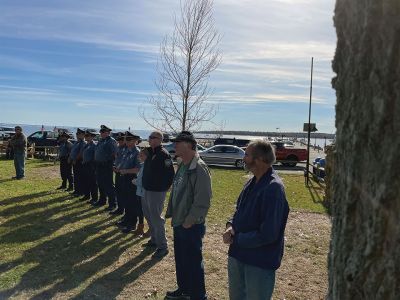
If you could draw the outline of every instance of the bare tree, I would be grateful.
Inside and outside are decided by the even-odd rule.
[[[141,109],[140,114],[147,124],[156,129],[171,131],[175,133],[181,130],[198,130],[203,122],[211,121],[217,112],[217,106],[206,102],[211,93],[208,83],[210,73],[217,68],[221,60],[221,55],[218,46],[221,37],[215,27],[212,11],[213,0],[186,0],[180,3],[180,19],[174,18],[174,30],[172,34],[166,36],[160,46],[160,58],[157,66],[158,78],[155,83],[158,90],[158,95],[148,98],[153,110],[151,116]]]

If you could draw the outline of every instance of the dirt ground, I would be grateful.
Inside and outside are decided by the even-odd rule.
[[[285,252],[281,267],[277,273],[277,280],[273,299],[324,299],[327,291],[328,282],[327,277],[327,255],[329,246],[331,223],[327,215],[322,214],[299,212],[290,212],[286,232]],[[175,281],[174,260],[172,242],[170,242],[171,253],[161,261],[154,262],[151,258],[151,252],[143,251],[141,244],[146,241],[142,240],[132,241],[125,251],[121,251],[119,256],[114,263],[104,268],[99,274],[87,279],[78,287],[55,292],[49,298],[58,299],[163,299],[167,290],[176,289]],[[210,300],[228,299],[227,272],[227,245],[223,244],[221,236],[225,226],[214,224],[209,224],[204,242],[204,252],[206,276],[206,287]],[[11,298],[18,299],[38,299],[32,296],[52,287],[45,286],[34,290],[21,290]],[[57,176],[58,168],[33,168],[32,173],[47,178],[53,178]],[[171,231],[168,227],[168,240],[172,241]],[[42,296],[46,299],[46,291]],[[51,285],[57,286],[57,281]],[[48,163],[48,167],[53,163]]]
[[[286,233],[286,246],[284,258],[281,267],[277,273],[277,281],[273,299],[324,299],[327,291],[327,257],[330,234],[330,220],[326,215],[310,213],[290,212]],[[141,269],[141,274],[132,283],[127,283],[115,299],[162,299],[166,291],[175,288],[174,260],[172,252],[163,260],[153,266],[149,255],[139,263],[135,263],[136,258],[141,256],[143,252],[136,246],[129,249],[122,255],[117,263],[110,267],[109,274],[121,266],[125,271],[117,274],[124,274],[127,278],[131,272]],[[227,246],[221,242],[222,227],[210,225],[204,243],[204,250],[207,291],[211,300],[228,299],[227,274],[226,266],[227,262]],[[83,294],[84,298],[101,297],[102,293],[107,294],[107,283],[111,285],[113,280],[121,280],[112,276],[93,289],[90,288]],[[173,239],[170,234],[169,240]]]

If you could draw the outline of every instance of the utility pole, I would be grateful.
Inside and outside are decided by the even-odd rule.
[[[310,140],[311,126],[310,121],[311,123],[311,111],[312,93],[313,74],[313,58],[312,56],[311,65],[311,72],[310,91],[309,110],[308,130],[308,135],[307,150],[308,154],[307,155],[306,174],[306,184],[308,187],[309,181],[309,172],[310,154]]]

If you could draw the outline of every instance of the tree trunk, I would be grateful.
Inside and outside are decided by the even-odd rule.
[[[337,138],[336,153],[333,171],[333,224],[329,260],[329,299],[400,299],[400,59],[400,0],[337,0],[334,20],[338,39],[333,68],[337,75],[333,82],[337,97],[336,116]]]

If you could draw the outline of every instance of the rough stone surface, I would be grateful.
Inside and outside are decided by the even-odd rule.
[[[329,299],[400,299],[400,58],[400,0],[337,0],[334,19],[338,39],[333,68],[337,75],[333,82],[337,97],[336,116],[337,137],[336,152],[332,178],[333,194],[333,223],[331,244],[329,258]]]

